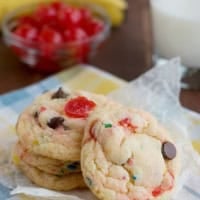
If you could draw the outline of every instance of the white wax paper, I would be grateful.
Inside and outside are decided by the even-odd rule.
[[[192,127],[191,123],[185,116],[184,111],[179,102],[181,70],[179,59],[173,59],[165,64],[158,66],[147,72],[137,79],[131,82],[123,88],[116,91],[109,95],[113,99],[131,107],[137,107],[148,111],[155,115],[158,119],[169,131],[176,142],[181,153],[181,169],[180,176],[176,190],[176,192],[173,197],[173,200],[193,200],[200,199],[200,194],[198,193],[200,186],[200,157],[193,149],[189,135]],[[29,196],[29,200],[43,199],[62,200],[94,200],[96,199],[89,190],[77,190],[66,193],[62,193],[40,188],[31,183],[28,179],[11,164],[10,159],[10,153],[12,145],[16,141],[16,137],[14,134],[14,130],[6,130],[7,129],[0,131],[6,134],[0,134],[0,183],[10,188],[14,188],[11,193],[14,196],[8,200],[28,199],[19,194],[24,194]]]

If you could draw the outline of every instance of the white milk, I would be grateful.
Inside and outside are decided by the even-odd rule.
[[[200,0],[151,0],[151,4],[152,10],[154,39],[155,43],[155,53],[162,57],[171,58],[175,56],[180,56],[182,60],[183,64],[192,67],[196,67],[200,68]]]

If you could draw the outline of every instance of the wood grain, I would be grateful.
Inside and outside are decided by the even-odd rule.
[[[198,90],[194,91],[186,90],[182,90],[180,98],[181,98],[181,101],[182,105],[192,110],[200,113],[200,91]]]
[[[122,26],[117,30],[115,30],[105,46],[92,61],[91,63],[100,67],[101,68],[106,70],[126,79],[127,80],[131,80],[139,75],[148,69],[152,66],[152,36],[150,15],[149,2],[148,0],[129,0],[129,8],[127,12],[127,16],[126,20]]]

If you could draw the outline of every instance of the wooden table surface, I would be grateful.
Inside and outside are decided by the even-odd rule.
[[[149,0],[128,0],[129,7],[125,21],[121,27],[114,30],[105,45],[97,55],[91,60],[91,64],[110,72],[126,80],[131,80],[142,74],[144,72],[152,67],[152,41],[151,18],[149,6]],[[0,42],[0,94],[7,92],[23,87],[47,77],[47,75],[43,75],[33,71],[29,69],[17,59],[3,43],[1,40]],[[200,112],[200,91],[191,91],[187,90],[181,92],[181,101],[183,105],[193,110]]]

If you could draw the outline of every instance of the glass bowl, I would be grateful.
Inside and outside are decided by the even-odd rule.
[[[9,46],[19,59],[30,67],[37,70],[41,72],[50,73],[56,72],[61,70],[72,65],[80,63],[87,63],[90,58],[95,54],[101,45],[105,40],[108,36],[110,32],[110,22],[109,18],[104,10],[96,5],[92,4],[87,4],[82,1],[75,1],[76,3],[72,0],[65,0],[63,2],[71,6],[82,8],[86,8],[90,10],[93,16],[94,16],[102,21],[104,25],[102,30],[95,35],[89,36],[85,39],[77,41],[68,42],[64,42],[60,44],[54,44],[50,43],[45,46],[37,41],[34,42],[19,36],[13,33],[13,29],[14,31],[18,25],[18,21],[19,17],[29,15],[38,8],[39,4],[33,4],[20,7],[13,11],[7,14],[4,19],[2,25],[3,38],[7,46]],[[46,51],[43,50],[46,48]]]

